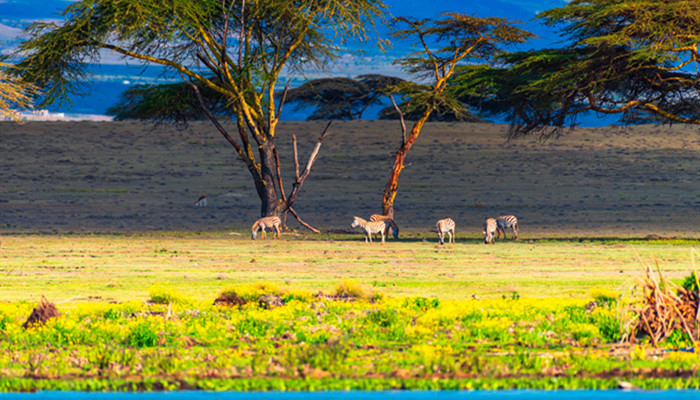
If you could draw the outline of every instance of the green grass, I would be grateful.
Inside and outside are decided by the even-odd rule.
[[[253,302],[229,309],[195,301],[165,306],[138,302],[110,303],[68,303],[58,307],[62,315],[43,326],[23,330],[20,324],[33,305],[26,303],[2,303],[0,315],[4,340],[0,342],[0,391],[35,390],[141,390],[170,389],[249,390],[388,389],[475,389],[538,388],[547,389],[614,388],[619,380],[627,380],[642,388],[700,388],[697,372],[698,354],[654,350],[644,344],[623,349],[611,345],[621,333],[616,309],[602,306],[588,312],[583,300],[557,299],[436,300],[422,297],[388,298],[370,301],[339,301],[307,295],[288,300],[285,304],[268,310]],[[264,288],[279,290],[269,285],[236,288],[242,292]]]
[[[455,245],[439,246],[432,235],[408,234],[406,239],[368,246],[358,234],[253,241],[229,234],[156,233],[135,235],[0,235],[0,292],[0,391],[53,390],[134,390],[205,389],[209,390],[482,389],[530,388],[549,389],[614,388],[621,379],[643,388],[700,388],[698,353],[655,350],[643,337],[633,345],[618,346],[627,316],[617,310],[617,295],[643,273],[644,265],[658,263],[666,278],[680,283],[692,268],[692,253],[698,254],[699,241],[560,240],[507,242],[485,245],[474,238],[460,237]],[[61,315],[44,326],[24,330],[21,326],[42,294],[57,305]],[[248,304],[226,308],[212,304],[223,293],[233,294]],[[661,346],[671,350],[690,345],[681,335]],[[283,306],[259,300],[267,294],[283,300]],[[585,308],[592,299],[598,302],[596,309]],[[332,296],[359,298],[354,301],[339,300]]]
[[[657,259],[666,277],[680,281],[691,269],[691,250],[700,248],[699,241],[586,241],[499,242],[495,245],[485,245],[475,239],[458,238],[456,245],[439,246],[431,235],[367,246],[358,234],[301,240],[284,235],[282,240],[254,241],[230,234],[144,234],[127,236],[119,235],[7,235],[1,237],[0,268],[4,301],[36,301],[43,294],[53,301],[82,300],[147,300],[152,286],[164,285],[188,298],[202,301],[226,285],[264,281],[296,289],[331,292],[340,281],[346,279],[381,288],[389,296],[419,296],[449,299],[467,299],[473,296],[494,298],[515,293],[527,297],[562,296],[576,298],[589,298],[593,289],[616,290],[644,272],[643,263],[653,264]]]

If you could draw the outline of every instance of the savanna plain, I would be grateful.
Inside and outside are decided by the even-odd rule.
[[[0,391],[65,390],[264,390],[586,388],[700,388],[700,360],[692,339],[679,330],[655,345],[645,336],[627,335],[636,318],[632,310],[640,295],[636,285],[648,266],[666,281],[681,284],[696,267],[700,245],[700,130],[682,125],[578,128],[545,143],[534,139],[506,141],[507,126],[491,124],[429,123],[406,161],[395,206],[400,238],[366,244],[360,232],[349,228],[354,215],[366,218],[380,211],[381,196],[400,137],[399,123],[388,121],[335,121],[295,207],[301,218],[323,232],[311,234],[289,216],[281,239],[250,240],[250,227],[259,215],[259,202],[244,166],[208,123],[196,123],[183,130],[131,122],[62,122],[0,123]],[[297,134],[303,164],[326,123],[286,121],[278,129],[283,181],[292,182],[291,134]],[[491,246],[482,243],[483,218],[514,213],[520,222],[520,240],[501,239]],[[61,314],[42,324],[22,326],[44,296]],[[447,217],[456,221],[456,244],[438,245],[434,221]],[[201,195],[209,197],[207,207],[193,207]]]

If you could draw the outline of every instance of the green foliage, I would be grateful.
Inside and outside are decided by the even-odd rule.
[[[0,117],[8,117],[12,119],[16,122],[21,122],[15,111],[19,109],[26,109],[31,108],[33,100],[32,98],[37,92],[36,87],[16,76],[8,73],[6,69],[14,68],[13,65],[2,62],[4,57],[0,54]]]
[[[74,304],[60,319],[35,330],[22,330],[14,317],[27,311],[20,303],[4,303],[3,314],[9,317],[0,344],[0,390],[81,388],[85,389],[108,388],[125,390],[200,389],[277,390],[347,388],[491,388],[591,388],[608,387],[599,375],[638,376],[647,388],[700,386],[699,380],[682,375],[697,366],[697,354],[669,352],[646,358],[642,347],[627,355],[608,351],[605,334],[598,328],[613,314],[601,307],[588,314],[580,300],[546,299],[440,301],[440,305],[425,298],[387,298],[373,303],[326,300],[321,304],[293,302],[271,310],[253,306],[222,308],[207,305],[166,317],[149,313],[151,306],[128,304]],[[657,376],[675,376],[680,370],[680,377],[667,381]],[[101,318],[108,309],[115,319]],[[680,334],[677,346],[685,346]],[[581,319],[574,323],[569,316]],[[168,382],[167,388],[157,382]]]
[[[700,291],[698,275],[693,271],[690,275],[685,278],[684,279],[681,285],[683,288],[691,292],[700,293]]]
[[[131,327],[127,335],[125,343],[129,346],[140,348],[157,346],[159,338],[157,334],[154,330],[152,325],[147,321],[141,321]]]
[[[375,300],[381,298],[381,294],[375,292],[373,288],[369,286],[363,285],[354,280],[343,279],[335,288],[334,295],[338,297],[361,299],[370,300]]]
[[[329,119],[334,120],[348,120],[361,119],[364,112],[372,105],[378,103],[386,88],[404,82],[401,78],[374,74],[359,76],[354,79],[340,77],[315,79],[304,83],[298,87],[289,89],[286,95],[286,103],[295,104],[295,109],[299,110],[313,106],[314,110],[307,120]]]
[[[149,302],[156,304],[174,304],[181,303],[185,301],[185,296],[178,292],[178,291],[166,286],[158,284],[154,286],[149,289]]]
[[[171,122],[183,124],[188,121],[206,119],[207,117],[193,89],[187,83],[175,83],[173,84],[147,85],[137,85],[129,88],[122,93],[118,102],[106,111],[106,115],[113,115],[116,120],[128,120],[132,119],[151,120],[158,122]],[[222,116],[235,117],[233,110],[229,107],[226,97],[207,86],[198,83],[198,89],[207,106],[215,115]]]
[[[429,118],[431,113],[436,112],[435,120],[475,120],[459,100],[449,84],[450,79],[462,64],[475,64],[492,61],[495,57],[503,52],[502,47],[516,43],[521,43],[534,35],[517,27],[514,23],[502,18],[480,18],[460,13],[445,13],[434,19],[416,19],[401,17],[395,19],[396,29],[393,34],[395,38],[411,42],[417,50],[394,62],[408,71],[426,79],[430,83],[422,85],[411,82],[403,82],[387,92],[400,94],[402,99],[399,107],[406,118],[416,120]],[[382,111],[381,118],[387,119],[398,113],[390,107]]]
[[[558,135],[565,126],[573,126],[582,112],[593,111],[620,115],[625,123],[656,121],[700,124],[697,114],[700,77],[697,44],[700,40],[700,3],[681,0],[573,0],[565,6],[540,13],[537,17],[549,25],[559,27],[567,40],[567,45],[558,49],[547,49],[510,54],[500,57],[505,67],[489,69],[471,67],[466,69],[461,93],[470,104],[480,106],[483,113],[505,115],[512,121],[511,138],[538,132],[544,137]]]
[[[4,330],[6,329],[8,324],[11,322],[10,318],[1,311],[0,312],[0,330]]]
[[[406,299],[403,306],[408,308],[408,307],[412,308],[416,310],[425,311],[430,309],[439,307],[440,303],[439,299],[435,298],[415,297],[417,298],[410,298]]]
[[[600,288],[596,288],[591,291],[591,295],[597,303],[599,305],[608,307],[608,308],[617,304],[619,298],[619,294],[613,291],[605,289]]]
[[[677,349],[692,348],[694,344],[693,340],[681,329],[674,329],[670,334],[664,341],[664,343],[673,349]]]

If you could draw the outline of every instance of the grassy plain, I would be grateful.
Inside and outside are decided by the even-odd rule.
[[[543,143],[532,140],[504,143],[505,127],[486,124],[429,124],[407,161],[396,206],[402,239],[368,245],[349,226],[352,215],[366,216],[377,211],[394,147],[390,139],[398,132],[394,122],[336,122],[295,208],[324,234],[313,235],[288,222],[297,232],[284,233],[281,240],[250,241],[247,229],[258,214],[258,202],[244,169],[208,124],[194,124],[190,130],[155,129],[136,123],[58,123],[0,124],[0,391],[51,389],[106,390],[207,389],[256,390],[383,389],[614,388],[622,379],[642,388],[700,388],[699,354],[679,351],[689,344],[680,334],[657,350],[643,338],[631,345],[618,343],[630,317],[619,312],[614,300],[590,303],[626,291],[647,264],[659,266],[665,277],[677,281],[688,275],[700,250],[700,178],[700,131],[687,126],[577,129],[559,140]],[[515,213],[521,224],[521,240],[484,245],[480,238],[483,217]],[[322,128],[321,123],[287,122],[279,129],[285,180],[289,181],[289,134],[298,133],[303,159]],[[271,309],[258,305],[256,294],[246,306],[229,308],[211,305],[219,292],[227,289],[274,292],[286,304]],[[42,294],[57,304],[61,316],[42,327],[23,329],[22,324]],[[334,293],[342,282],[358,282],[380,299],[344,301],[317,295]],[[431,230],[435,220],[447,216],[457,221],[457,244],[440,246]],[[209,195],[209,207],[192,207],[201,194]],[[158,296],[172,299],[172,304],[155,304]]]
[[[594,289],[618,290],[643,272],[645,264],[654,264],[656,259],[668,278],[681,279],[691,271],[691,251],[699,252],[700,240],[643,241],[623,240],[576,240],[499,242],[495,245],[484,245],[482,241],[458,236],[456,245],[439,246],[434,235],[407,235],[399,241],[388,240],[384,247],[378,244],[368,245],[357,235],[314,236],[305,238],[287,234],[280,240],[256,240],[229,234],[158,234],[125,235],[6,235],[0,238],[0,287],[5,301],[36,301],[42,294],[55,301],[113,301],[146,300],[150,286],[164,283],[198,301],[213,301],[219,289],[227,285],[268,281],[291,288],[326,292],[345,278],[372,285],[389,296],[423,296],[444,299],[464,299],[509,296],[514,292],[526,297],[544,297],[551,296],[586,299]]]

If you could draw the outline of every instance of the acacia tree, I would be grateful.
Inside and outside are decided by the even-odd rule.
[[[283,188],[278,154],[275,142],[281,107],[276,104],[277,84],[283,69],[293,72],[308,66],[322,68],[339,54],[339,49],[332,41],[343,43],[349,39],[367,40],[376,17],[384,14],[385,6],[381,0],[149,0],[82,0],[68,6],[64,12],[66,22],[60,26],[53,23],[35,23],[28,28],[29,39],[19,47],[26,57],[21,64],[25,78],[46,88],[43,102],[64,101],[68,92],[77,91],[87,75],[86,62],[98,62],[103,49],[113,51],[129,60],[166,66],[179,74],[198,99],[205,114],[234,149],[251,174],[261,203],[261,215],[279,215],[287,210],[298,216],[291,207],[314,161],[327,130],[321,136],[302,174],[297,174],[287,197]],[[237,122],[237,134],[229,133],[210,110],[201,95],[201,86],[223,95]]]
[[[700,40],[700,2],[680,0],[573,0],[563,7],[546,11],[537,16],[547,25],[559,27],[569,44],[561,48],[507,54],[502,60],[506,66],[501,68],[466,68],[461,77],[461,91],[473,104],[480,102],[484,112],[508,115],[512,123],[510,138],[537,132],[544,138],[559,135],[564,127],[576,125],[577,118],[583,113],[593,111],[606,114],[620,114],[623,122],[651,120],[692,124],[700,124],[700,55],[698,51]]]
[[[395,24],[404,28],[395,30],[394,35],[397,39],[413,41],[418,50],[395,62],[409,71],[430,82],[430,84],[421,84],[406,82],[395,86],[388,94],[399,93],[403,99],[403,108],[399,108],[392,96],[391,100],[400,116],[402,131],[402,139],[400,147],[395,153],[394,162],[382,199],[382,214],[394,218],[394,201],[398,191],[398,180],[408,153],[418,138],[422,128],[436,110],[448,111],[456,115],[463,115],[464,106],[449,88],[448,82],[453,76],[458,66],[464,63],[481,63],[490,61],[503,51],[502,47],[511,44],[523,42],[534,35],[517,27],[512,22],[498,17],[482,18],[456,13],[446,13],[441,15],[442,19],[417,19],[401,17],[395,19]],[[407,130],[403,116],[409,114],[418,115],[409,133]]]
[[[4,69],[14,68],[12,64],[0,62],[0,117],[9,118],[16,122],[21,122],[15,110],[31,108],[32,102],[32,97],[36,92],[36,88],[32,85],[24,81],[18,77],[8,73]]]
[[[400,78],[376,74],[360,75],[354,79],[337,77],[314,79],[306,82],[298,87],[289,90],[286,97],[286,104],[295,104],[297,110],[310,107],[314,110],[307,120],[330,119],[350,120],[362,119],[363,114],[371,105],[376,104],[383,95],[383,90],[390,86],[397,85],[404,80]]]

